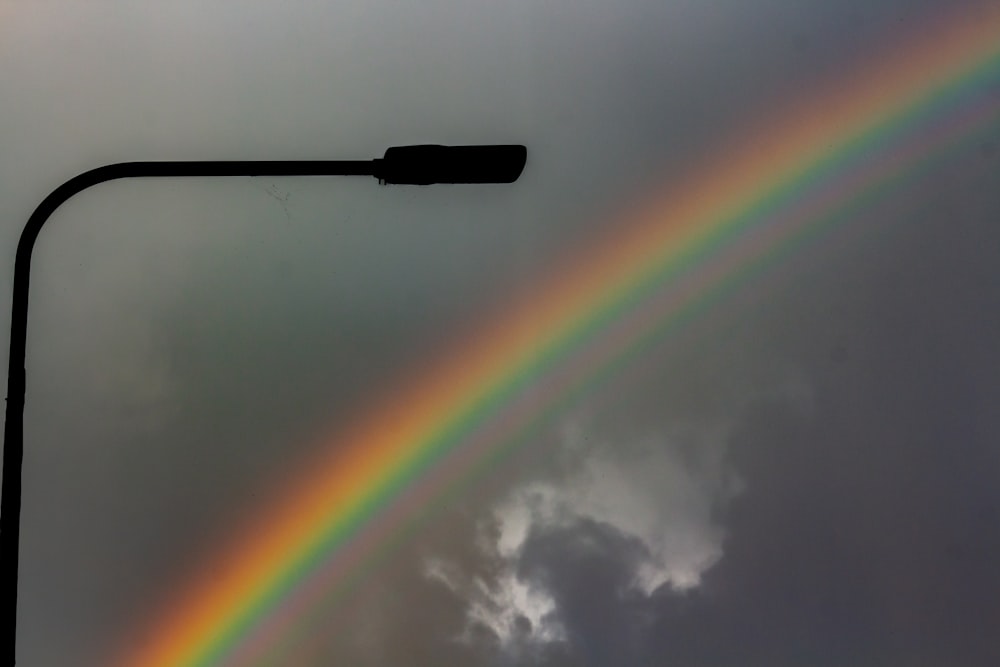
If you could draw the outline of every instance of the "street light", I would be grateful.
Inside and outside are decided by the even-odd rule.
[[[6,414],[4,429],[2,492],[0,499],[0,620],[0,664],[14,666],[15,658],[19,525],[21,502],[21,473],[23,453],[23,409],[26,383],[24,367],[31,253],[40,229],[56,209],[74,195],[91,186],[111,180],[142,177],[301,176],[374,176],[383,184],[425,185],[436,184],[511,183],[520,176],[526,161],[526,147],[518,145],[457,146],[418,145],[389,148],[382,159],[361,161],[163,161],[118,163],[96,168],[75,176],[51,192],[32,213],[21,234],[15,256]]]

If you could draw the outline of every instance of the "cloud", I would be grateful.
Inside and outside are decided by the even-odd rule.
[[[718,559],[721,553],[722,531],[712,520],[713,506],[733,496],[739,484],[724,467],[720,456],[708,448],[699,454],[704,460],[684,461],[670,448],[668,439],[653,437],[626,447],[587,445],[581,437],[570,435],[565,446],[575,461],[562,479],[530,484],[516,489],[494,509],[494,520],[500,528],[495,550],[502,558],[517,558],[532,535],[565,528],[585,520],[612,527],[622,534],[635,539],[642,545],[644,556],[635,566],[630,585],[647,596],[663,585],[684,589],[696,586],[703,571]]]
[[[510,653],[523,653],[539,645],[565,640],[564,630],[554,617],[556,610],[555,601],[547,591],[531,582],[523,580],[507,562],[491,580],[478,576],[470,577],[454,564],[438,559],[430,559],[425,562],[424,574],[427,578],[439,582],[467,602],[466,626],[456,640],[474,644],[485,630],[501,650]]]
[[[721,558],[724,531],[714,518],[718,509],[740,492],[741,484],[725,460],[726,428],[678,429],[673,433],[634,438],[592,437],[593,429],[582,419],[566,421],[561,433],[552,471],[518,482],[495,502],[478,524],[475,540],[481,562],[467,568],[437,556],[425,559],[423,576],[440,584],[465,601],[466,625],[456,639],[472,643],[486,635],[505,654],[523,657],[571,641],[578,621],[573,589],[603,590],[590,574],[581,582],[574,576],[596,566],[613,573],[609,593],[619,598],[648,599],[661,589],[684,591],[698,586],[703,573]]]

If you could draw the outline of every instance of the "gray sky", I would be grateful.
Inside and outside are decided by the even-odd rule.
[[[0,2],[0,308],[8,312],[14,244],[31,210],[55,185],[94,165],[138,159],[365,159],[404,143],[525,143],[530,157],[522,179],[511,187],[380,188],[372,179],[265,179],[105,184],[76,196],[53,216],[35,251],[29,324],[18,665],[103,666],[233,530],[253,524],[253,514],[322,434],[387,393],[409,369],[446,354],[475,323],[498,314],[511,295],[535,288],[551,266],[594,233],[611,231],[626,209],[829,80],[848,77],[911,29],[934,25],[933,16],[972,10],[977,2],[732,0],[716,2],[377,2]],[[642,375],[615,391],[613,402],[570,404],[539,431],[520,467],[494,476],[437,515],[395,553],[394,564],[363,584],[348,614],[301,625],[313,646],[305,665],[996,665],[999,660],[1000,576],[993,565],[1000,557],[1000,332],[999,125],[982,141],[948,158],[851,222],[872,228],[775,282],[749,312],[723,303],[691,337],[663,340]]]

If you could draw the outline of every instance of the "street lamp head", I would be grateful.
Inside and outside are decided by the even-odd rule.
[[[387,150],[383,158],[375,160],[374,175],[383,184],[409,184],[418,185],[441,184],[506,183],[516,182],[524,167],[527,151],[524,145],[482,145],[464,146],[415,145],[392,147]]]

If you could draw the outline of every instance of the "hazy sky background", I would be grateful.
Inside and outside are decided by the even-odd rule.
[[[140,159],[366,159],[406,143],[525,143],[530,153],[522,180],[510,187],[379,188],[373,179],[249,179],[110,183],[83,192],[57,211],[35,249],[29,326],[18,665],[103,666],[234,529],[252,524],[251,514],[322,434],[383,394],[408,370],[447,352],[465,331],[541,280],[547,268],[593,233],[615,224],[623,211],[789,103],[863,68],[909,30],[987,2],[763,0],[480,2],[23,2],[0,0],[0,305],[7,313],[16,236],[35,205],[57,184],[94,165]],[[824,254],[766,298],[767,308],[750,318],[719,312],[720,329],[699,331],[700,346],[677,347],[604,410],[574,405],[537,435],[535,463],[493,480],[428,524],[362,592],[348,615],[308,629],[323,639],[308,665],[1000,665],[1000,477],[1000,264],[1000,124],[989,139],[938,164],[888,204],[858,213],[874,229],[893,230]]]

